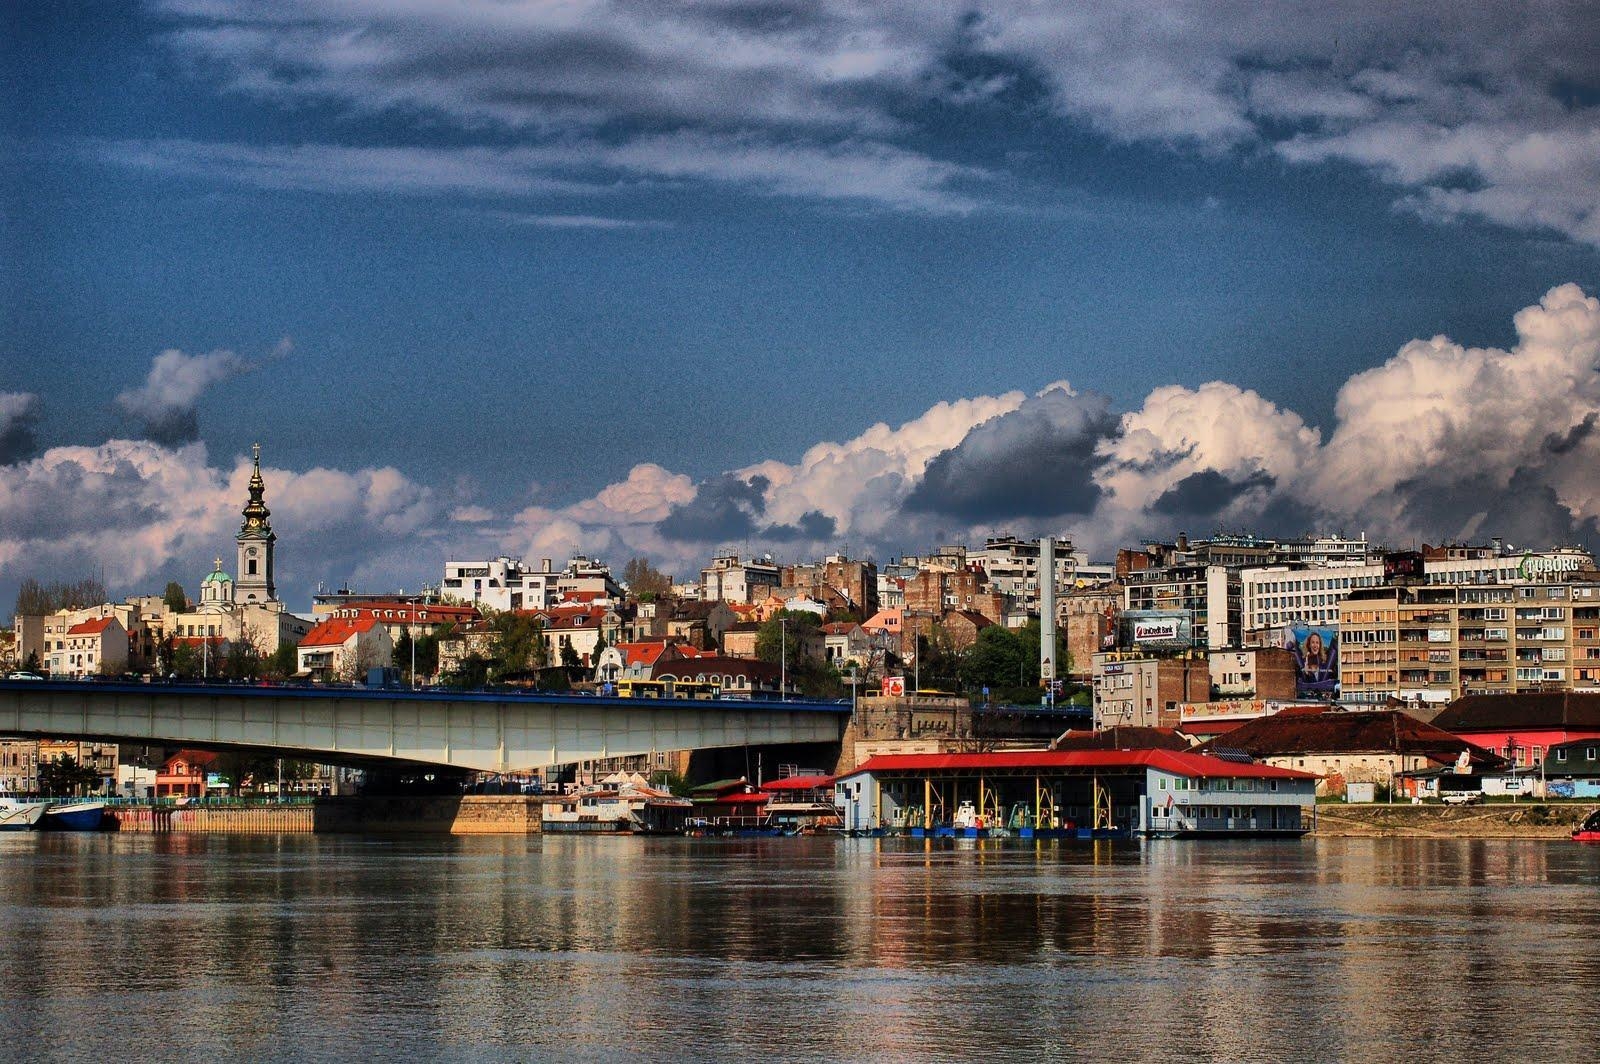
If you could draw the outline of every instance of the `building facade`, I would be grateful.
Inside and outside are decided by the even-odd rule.
[[[1444,703],[1466,695],[1548,690],[1600,691],[1600,581],[1575,572],[1562,582],[1368,588],[1353,593],[1339,605],[1340,644],[1339,671],[1343,700],[1377,704],[1388,699]]]
[[[721,552],[714,557],[711,565],[701,570],[701,587],[700,600],[706,602],[721,601],[753,604],[763,601],[782,586],[781,570],[769,559],[743,561],[737,553]]]
[[[1282,566],[1249,569],[1241,573],[1241,591],[1245,633],[1259,633],[1297,624],[1317,626],[1338,623],[1340,602],[1354,591],[1389,584],[1382,562],[1293,568]],[[1553,575],[1593,568],[1593,558],[1585,552],[1567,549],[1537,553],[1497,554],[1492,547],[1481,551],[1437,548],[1444,557],[1424,559],[1423,574],[1418,583],[1432,585],[1469,585],[1525,582],[1535,574]]]

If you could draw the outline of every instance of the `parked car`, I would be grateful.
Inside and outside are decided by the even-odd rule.
[[[44,677],[36,673],[21,670],[9,673],[6,678],[12,680],[43,681]]]

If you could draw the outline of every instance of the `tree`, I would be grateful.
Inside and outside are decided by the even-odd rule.
[[[834,665],[805,650],[822,646],[821,619],[810,611],[789,611],[785,610],[768,619],[757,632],[756,653],[758,659],[786,666],[786,679],[807,697],[830,698],[842,697],[848,690]]]
[[[32,577],[23,580],[19,585],[14,614],[31,616],[42,615],[65,609],[79,609],[105,602],[108,598],[103,581],[93,577],[87,577],[74,581],[55,581],[47,585]]]
[[[174,646],[169,643],[165,659],[168,663],[168,671],[181,679],[192,679],[200,676],[205,664],[203,651],[199,648],[188,644]]]
[[[51,760],[42,762],[38,765],[38,784],[41,793],[50,796],[69,796],[81,794],[98,785],[102,779],[94,767],[81,764],[73,755],[65,754]]]
[[[801,648],[821,646],[822,640],[821,631],[822,621],[817,615],[808,611],[782,610],[770,617],[757,632],[756,657],[761,660],[777,664],[784,657],[792,664],[804,657]]]
[[[262,667],[262,674],[277,679],[285,679],[297,673],[299,668],[298,648],[295,644],[285,641],[279,645],[275,651],[264,660]]]
[[[957,666],[957,675],[966,689],[972,691],[987,687],[993,690],[1023,686],[1022,681],[1024,670],[1021,641],[1017,634],[1000,625],[993,625],[981,630],[972,646],[962,655]]]
[[[213,667],[220,675],[234,679],[254,678],[263,672],[265,662],[259,650],[248,640],[241,638],[230,643],[221,663],[213,661]]]
[[[445,679],[450,686],[466,689],[475,689],[483,687],[487,684],[490,670],[496,663],[479,653],[472,653],[462,659],[458,668]]]
[[[163,595],[164,604],[170,611],[179,613],[188,611],[189,604],[185,590],[182,584],[176,581],[169,581]]]
[[[540,619],[511,611],[495,614],[489,621],[496,634],[492,671],[495,676],[536,670],[547,664],[548,651],[543,634],[543,624]]]
[[[623,581],[635,599],[642,600],[642,596],[660,597],[671,591],[671,581],[669,577],[653,567],[645,557],[634,557],[627,562],[623,570]]]
[[[563,643],[561,647],[561,665],[570,672],[581,667],[581,657],[573,645],[569,641]]]

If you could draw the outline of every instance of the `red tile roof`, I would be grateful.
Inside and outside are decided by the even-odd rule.
[[[116,618],[111,616],[82,621],[68,629],[66,635],[70,636],[79,635],[90,635],[99,634],[107,629],[112,623],[116,623]]]
[[[1168,749],[1181,752],[1191,750],[1192,744],[1174,729],[1154,727],[1118,726],[1099,731],[1086,730],[1065,732],[1051,744],[1054,750],[1090,750]]]
[[[992,753],[879,755],[872,757],[842,779],[868,772],[874,773],[968,771],[1015,771],[1047,769],[1118,769],[1151,768],[1193,778],[1247,778],[1314,779],[1314,774],[1262,764],[1243,764],[1201,754],[1155,749],[1139,750],[1006,751]]]
[[[408,623],[458,623],[476,620],[480,617],[479,609],[472,606],[391,602],[380,601],[342,607],[335,611],[332,616],[347,619],[374,617],[382,621]]]
[[[1202,750],[1221,747],[1243,751],[1254,757],[1277,757],[1316,754],[1374,753],[1422,755],[1443,763],[1453,762],[1463,749],[1470,752],[1474,760],[1495,757],[1455,735],[1396,710],[1361,711],[1351,712],[1330,710],[1308,715],[1284,712],[1251,720],[1202,746]]]
[[[300,643],[300,647],[339,646],[344,644],[357,634],[369,632],[378,626],[378,621],[370,616],[361,618],[331,618],[320,623],[313,628]]]
[[[616,644],[616,649],[623,655],[625,664],[629,666],[637,664],[654,665],[666,650],[669,644],[662,642],[633,642]]]
[[[1516,729],[1600,728],[1600,694],[1583,692],[1523,692],[1525,693],[1463,696],[1452,702],[1434,718],[1433,726],[1452,732],[1497,731]]]

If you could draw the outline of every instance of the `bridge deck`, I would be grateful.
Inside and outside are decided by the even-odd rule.
[[[377,758],[488,771],[517,771],[570,762],[671,750],[779,743],[837,741],[852,707],[840,702],[766,699],[644,699],[550,692],[424,690],[322,686],[13,680],[0,680],[0,734],[187,745],[220,745],[266,749],[292,756]]]

